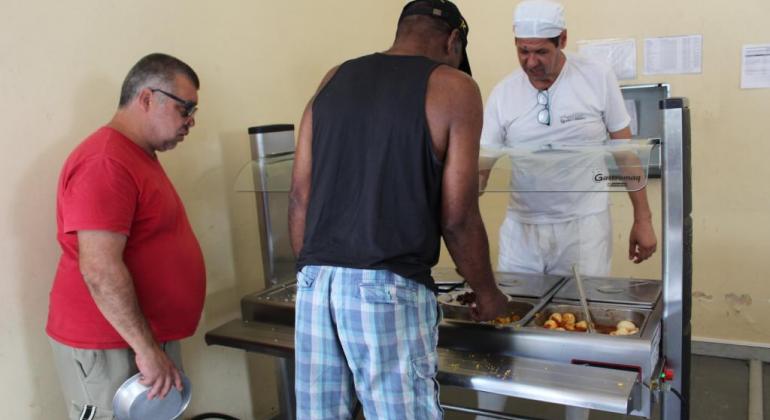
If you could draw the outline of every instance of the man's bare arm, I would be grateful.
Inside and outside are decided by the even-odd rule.
[[[631,230],[629,238],[628,258],[638,264],[651,257],[657,249],[657,241],[652,223],[652,216],[647,197],[646,187],[635,191],[629,191],[629,197],[632,204],[634,220]],[[623,129],[609,134],[611,139],[630,139],[632,135],[629,126]]]
[[[471,78],[455,74],[445,78],[448,85],[442,90],[451,94],[439,97],[438,101],[429,101],[429,105],[437,102],[442,114],[448,117],[448,142],[446,148],[442,189],[442,213],[441,218],[442,232],[448,249],[462,276],[467,279],[477,296],[477,306],[475,316],[480,320],[487,320],[495,318],[503,312],[507,299],[499,290],[495,282],[490,262],[488,240],[479,209],[478,202],[479,185],[478,172],[479,143],[482,121],[482,103],[478,86]]]
[[[294,256],[298,257],[303,245],[307,210],[311,189],[312,161],[312,141],[313,135],[312,118],[312,108],[315,97],[334,75],[339,67],[338,66],[331,69],[322,80],[316,92],[305,107],[299,129],[293,169],[291,187],[289,195],[289,212],[288,217],[290,242]]]
[[[306,216],[311,184],[312,158],[312,101],[306,105],[300,125],[294,162],[289,200],[289,212],[288,216],[290,241],[294,256],[298,257],[303,245]]]
[[[127,238],[123,235],[106,231],[78,231],[79,268],[99,310],[135,352],[137,366],[143,377],[142,383],[151,387],[148,397],[152,398],[156,396],[164,397],[173,385],[181,392],[182,388],[181,378],[177,368],[157,343],[139,306],[132,277],[123,260],[123,253]]]

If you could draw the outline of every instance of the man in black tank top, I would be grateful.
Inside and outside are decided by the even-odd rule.
[[[402,11],[394,44],[386,51],[350,60],[331,70],[306,108],[300,126],[293,173],[289,213],[291,243],[298,260],[295,344],[297,419],[351,418],[356,398],[361,402],[366,419],[442,418],[436,381],[439,310],[429,269],[438,261],[442,236],[460,272],[477,294],[473,315],[479,321],[490,320],[503,313],[507,299],[497,288],[492,274],[487,237],[478,209],[478,157],[483,108],[478,87],[471,77],[466,52],[468,26],[455,5],[445,0],[419,0],[408,3]]]

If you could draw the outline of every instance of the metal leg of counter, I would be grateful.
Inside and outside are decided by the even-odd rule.
[[[280,408],[285,420],[296,420],[296,407],[294,382],[294,359],[280,358],[278,360],[277,373],[279,381],[278,387],[279,390],[278,395]]]

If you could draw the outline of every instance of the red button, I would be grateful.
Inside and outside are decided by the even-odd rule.
[[[663,372],[664,372],[664,380],[666,381],[670,381],[674,379],[674,373],[673,369],[667,368],[665,368]]]

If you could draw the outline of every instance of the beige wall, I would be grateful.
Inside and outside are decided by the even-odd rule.
[[[209,280],[207,301],[199,333],[183,345],[187,370],[196,389],[189,414],[218,410],[244,418],[266,418],[275,406],[271,359],[228,349],[204,346],[202,333],[238,315],[237,299],[245,293],[261,288],[253,197],[232,191],[237,170],[249,159],[246,131],[247,126],[297,121],[305,102],[326,70],[343,59],[389,46],[400,2],[300,1],[101,1],[73,0],[68,2],[0,0],[0,140],[3,151],[0,160],[7,178],[0,191],[0,232],[0,266],[2,273],[0,332],[0,402],[7,418],[59,419],[63,405],[43,328],[47,311],[47,296],[59,252],[54,237],[54,201],[57,172],[70,149],[113,114],[122,76],[140,56],[157,50],[174,54],[194,65],[202,80],[198,124],[184,144],[161,158],[185,203],[206,255]],[[763,20],[770,15],[770,4],[764,0],[743,0],[731,3],[732,10],[696,0],[646,2],[585,0],[567,3],[571,45],[582,39],[633,37],[641,44],[643,37],[700,33],[704,35],[704,71],[702,75],[641,77],[636,82],[671,82],[674,94],[690,97],[693,115],[695,250],[695,335],[767,343],[770,332],[762,321],[770,316],[770,294],[765,276],[770,196],[762,180],[770,174],[761,159],[770,149],[761,136],[770,90],[739,90],[739,58],[742,43],[770,43],[770,30]],[[510,17],[515,2],[496,0],[458,0],[471,25],[471,61],[484,98],[501,77],[517,66],[511,46]],[[636,268],[622,260],[629,211],[626,197],[616,196],[617,244],[613,271],[620,276],[659,277],[659,259]]]

